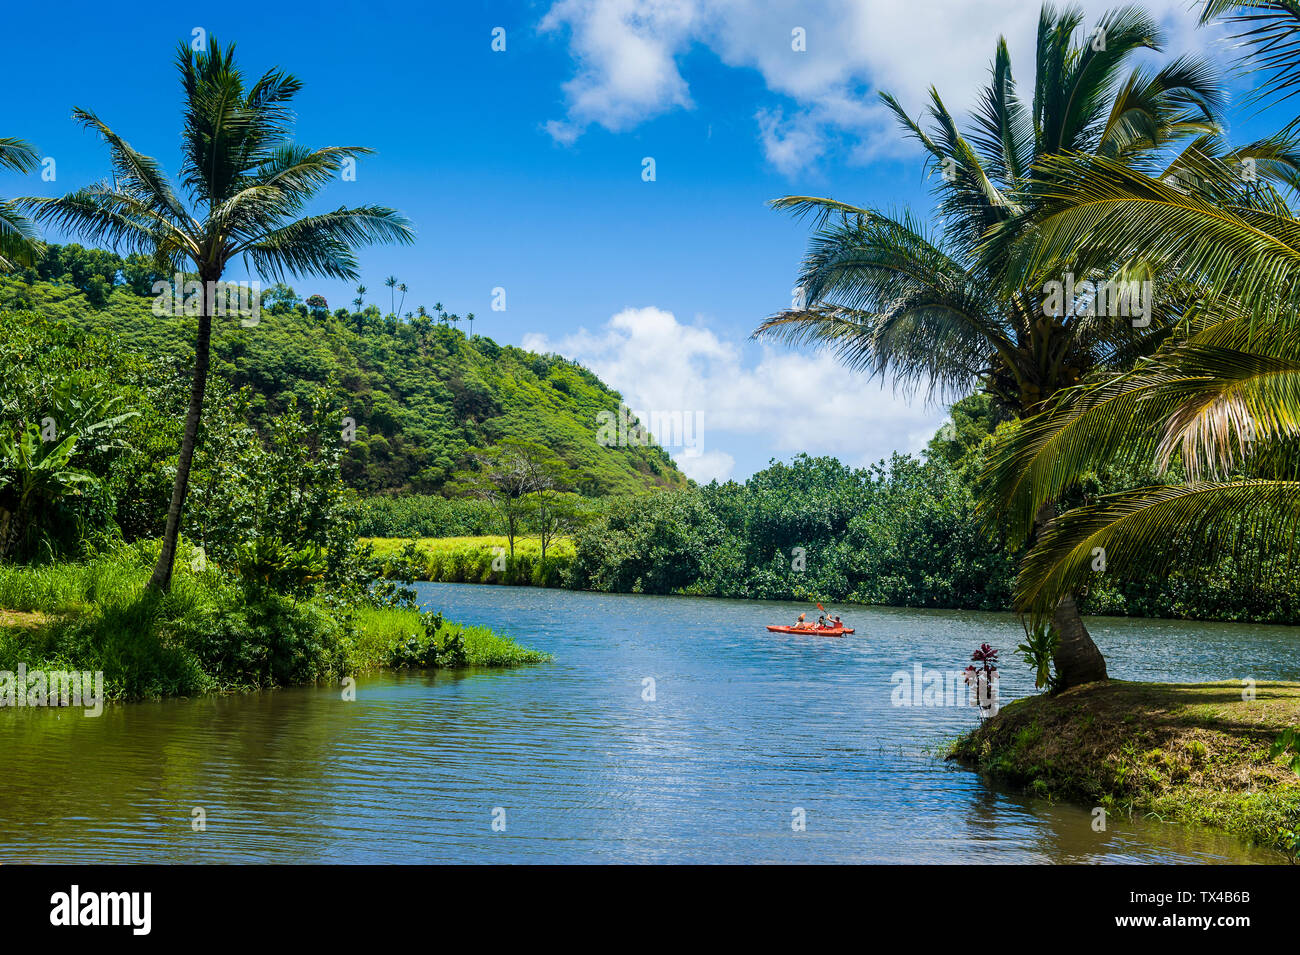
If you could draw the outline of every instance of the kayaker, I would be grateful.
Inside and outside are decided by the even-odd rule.
[[[806,621],[806,614],[801,612],[794,626],[797,629],[811,629],[812,625]]]
[[[832,626],[835,628],[843,628],[843,624],[841,618],[836,614],[832,619]]]
[[[829,625],[826,618],[824,614],[819,617],[817,623],[817,629],[827,629]]]

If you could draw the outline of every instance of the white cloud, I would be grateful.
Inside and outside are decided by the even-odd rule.
[[[1006,35],[1021,82],[1031,79],[1039,4],[1030,0],[627,0],[557,0],[540,22],[542,31],[567,35],[578,71],[564,86],[568,117],[546,125],[559,142],[571,143],[592,123],[617,132],[675,108],[689,108],[693,102],[679,63],[694,46],[708,47],[726,66],[756,70],[776,99],[760,108],[755,117],[766,158],[778,169],[790,175],[823,156],[832,137],[844,134],[855,160],[898,150],[902,140],[875,98],[876,88],[894,92],[909,112],[918,113],[930,84],[937,86],[951,110],[966,110],[985,79],[998,36]],[[1145,7],[1166,25],[1171,53],[1208,45],[1212,31],[1197,31],[1185,0],[1148,0]],[[1088,25],[1119,0],[1082,0]],[[806,32],[806,52],[791,49],[791,33],[797,26]]]
[[[732,477],[735,467],[735,457],[726,452],[714,449],[692,456],[679,455],[676,460],[680,469],[689,478],[701,484],[706,484],[714,480],[725,481]]]
[[[559,0],[544,17],[539,28],[546,33],[567,26],[571,32],[570,46],[579,67],[576,76],[563,85],[569,112],[567,123],[547,123],[547,130],[561,142],[571,141],[584,126],[597,122],[612,131],[622,130],[667,109],[692,105],[686,84],[677,67],[676,57],[691,35],[696,13],[693,1],[666,0]]]
[[[942,410],[896,394],[862,375],[847,372],[831,355],[794,353],[756,344],[741,347],[722,339],[706,326],[681,324],[671,312],[647,306],[622,310],[595,332],[583,328],[555,342],[540,334],[525,335],[521,345],[529,350],[558,353],[586,365],[623,396],[631,408],[647,413],[702,412],[702,440],[699,455],[668,447],[680,467],[695,480],[731,477],[737,444],[759,444],[763,457],[786,457],[798,451],[835,455],[855,467],[868,464],[895,451],[918,451],[944,418]]]

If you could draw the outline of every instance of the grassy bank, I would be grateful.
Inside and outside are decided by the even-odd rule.
[[[200,574],[179,570],[170,593],[162,595],[146,592],[149,564],[126,553],[87,562],[32,566],[0,566],[0,670],[14,671],[21,662],[29,669],[103,671],[108,698],[123,700],[333,681],[345,676],[386,667],[513,666],[544,661],[549,658],[481,627],[459,627],[409,609],[338,605],[325,598],[297,599],[275,594],[252,595],[211,572]]]
[[[387,576],[402,576],[414,580],[461,583],[491,583],[553,587],[558,586],[576,554],[570,538],[559,538],[548,545],[546,559],[542,559],[539,541],[532,538],[516,538],[513,558],[509,553],[509,542],[505,536],[480,536],[408,539],[394,538],[363,538],[361,543],[373,546],[375,553],[384,563]]]
[[[1286,756],[1270,757],[1270,747],[1286,729],[1300,727],[1300,683],[1262,682],[1255,687],[1255,700],[1244,700],[1240,683],[1190,684],[1153,684],[1113,681],[1076,688],[1054,697],[1035,696],[1006,705],[999,714],[953,745],[950,757],[1022,786],[1035,795],[1106,807],[1110,811],[1151,815],[1168,822],[1200,824],[1232,832],[1257,845],[1277,849],[1295,858],[1300,834],[1300,779]]]

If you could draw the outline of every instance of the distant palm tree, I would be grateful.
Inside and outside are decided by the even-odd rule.
[[[18,204],[9,200],[0,199],[0,272],[10,271],[19,266],[30,265],[34,259],[36,235],[31,223],[22,213]],[[37,155],[29,144],[16,138],[0,137],[0,168],[8,169],[24,174],[32,172],[39,164]]]
[[[468,336],[471,338],[473,337],[472,326],[475,317],[474,313],[471,312],[467,314],[466,319],[469,324],[470,335]]]
[[[200,309],[190,398],[161,552],[148,586],[155,590],[169,590],[209,370],[213,295],[229,263],[238,257],[260,275],[279,281],[286,275],[357,279],[354,246],[382,241],[411,242],[414,236],[406,219],[388,207],[368,206],[304,215],[305,206],[339,171],[345,162],[372,150],[337,146],[312,150],[289,141],[292,118],[289,102],[302,86],[298,79],[277,69],[268,71],[249,86],[234,61],[234,45],[224,48],[213,37],[207,51],[198,53],[182,42],[176,59],[184,94],[180,183],[188,197],[188,205],[174,190],[155,160],[139,153],[91,111],[77,108],[73,117],[100,135],[109,148],[115,182],[84,187],[63,197],[24,199],[39,220],[76,232],[94,243],[104,240],[133,252],[151,253],[177,270],[188,264],[203,284],[205,301]]]
[[[361,303],[364,303],[364,297],[368,289],[363,285],[359,285],[355,288],[358,295],[357,301],[359,309]]]
[[[1183,298],[1165,298],[1149,329],[1076,308],[1074,300],[1054,316],[1045,305],[1044,278],[1068,269],[1082,280],[1125,275],[1143,263],[1105,255],[1078,265],[1079,256],[1047,263],[1045,271],[1029,275],[1012,273],[1009,247],[1034,231],[1041,199],[1034,171],[1047,156],[1068,153],[1100,154],[1126,165],[1178,171],[1188,154],[1166,155],[1166,147],[1184,138],[1217,136],[1223,92],[1209,65],[1183,57],[1153,73],[1129,66],[1137,52],[1162,48],[1156,21],[1135,6],[1104,13],[1095,31],[1075,40],[1084,22],[1080,10],[1043,7],[1039,24],[1035,81],[1031,105],[1018,98],[1005,39],[997,45],[990,84],[980,96],[969,138],[963,135],[935,89],[930,89],[930,132],[909,117],[891,95],[881,97],[906,131],[920,142],[941,176],[937,183],[941,229],[933,236],[909,213],[897,216],[824,198],[793,196],[775,200],[774,207],[814,216],[817,226],[798,283],[804,300],[762,322],[754,335],[826,346],[848,366],[911,388],[924,385],[932,395],[957,397],[981,387],[1014,416],[1024,416],[1095,368],[1128,364],[1179,319]],[[1056,659],[1058,674],[1066,686],[1106,678],[1105,660],[1083,625],[1072,594],[1064,594],[1052,617],[1060,638]],[[1043,526],[1054,514],[1048,503],[1035,526]]]
[[[398,286],[398,288],[402,295],[398,307],[399,311],[404,306],[404,302],[408,289],[407,284],[403,283]]]
[[[396,314],[395,297],[395,289],[398,283],[397,277],[390,275],[384,282],[385,286],[390,289],[390,313]]]

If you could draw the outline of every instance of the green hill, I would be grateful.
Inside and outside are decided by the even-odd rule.
[[[263,310],[256,326],[243,328],[239,319],[227,318],[214,324],[213,368],[235,386],[249,385],[255,393],[254,411],[262,420],[281,411],[292,394],[304,399],[316,385],[331,384],[343,394],[357,432],[345,464],[345,479],[364,493],[436,493],[468,459],[469,452],[510,436],[546,444],[580,474],[579,492],[591,496],[640,492],[653,487],[682,487],[688,482],[664,451],[656,446],[602,447],[596,439],[598,413],[617,410],[622,398],[586,369],[557,355],[541,355],[478,336],[471,338],[453,326],[457,316],[385,316],[373,305],[361,310],[310,308],[287,286],[278,286],[263,293]],[[190,366],[196,325],[192,318],[154,316],[151,289],[158,275],[148,259],[71,246],[51,246],[35,268],[0,278],[0,310],[29,310],[46,319],[66,321],[109,337],[125,350],[177,364],[178,372]]]

